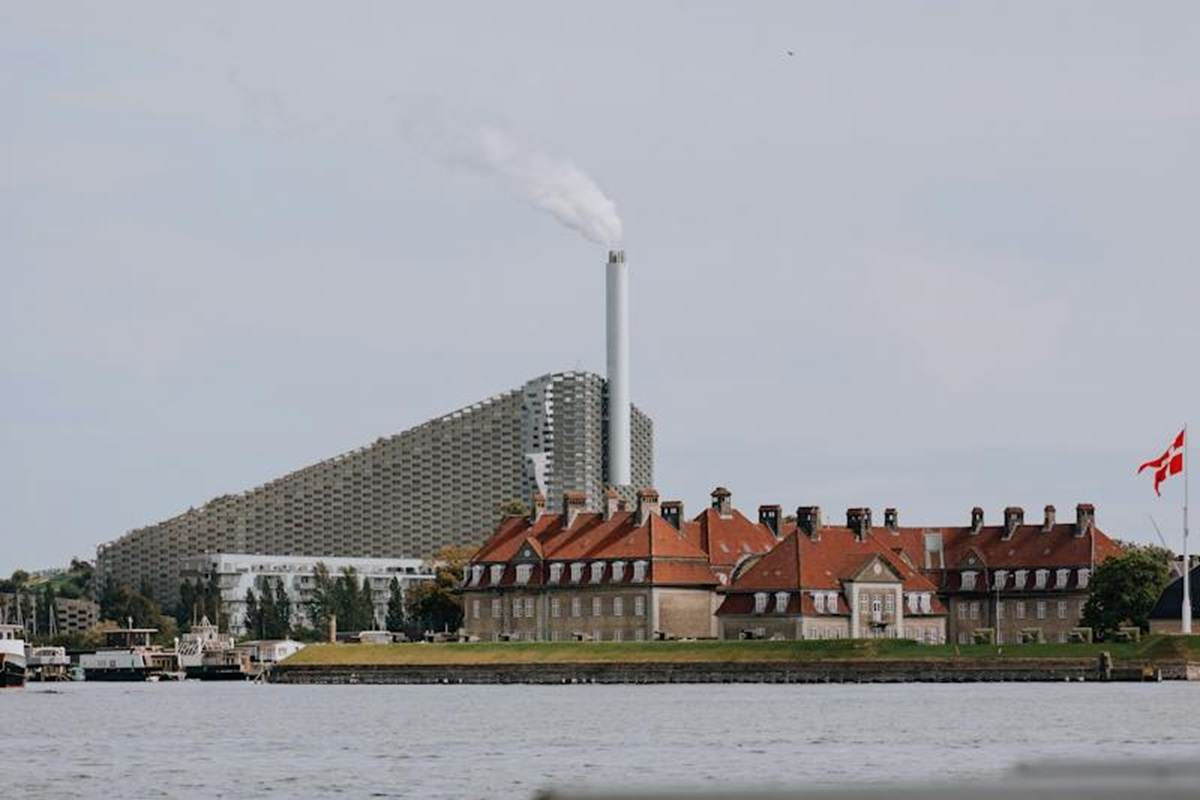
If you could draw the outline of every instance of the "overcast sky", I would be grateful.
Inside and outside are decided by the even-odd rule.
[[[1167,483],[1160,501],[1135,466],[1163,449],[1185,419],[1199,425],[1197,188],[1200,184],[1200,9],[1194,4],[911,3],[745,4],[295,4],[7,4],[0,16],[0,571],[55,566],[133,528],[396,432],[554,369],[604,370],[604,251],[487,174],[446,163],[412,128],[488,126],[585,171],[617,206],[633,277],[633,399],[656,420],[656,484],[696,513],[715,484],[728,485],[738,506],[819,504],[836,520],[848,505],[899,506],[902,523],[963,524],[978,503],[993,521],[1012,503],[1037,520],[1048,502],[1069,518],[1077,501],[1095,502],[1100,526],[1117,537],[1152,539],[1151,513],[1178,547],[1181,482]]]

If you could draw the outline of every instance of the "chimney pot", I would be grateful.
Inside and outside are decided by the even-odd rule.
[[[820,541],[822,523],[820,506],[799,506],[796,511],[797,525],[798,529],[810,538],[813,542]]]
[[[564,493],[563,505],[564,513],[566,517],[565,527],[569,528],[573,526],[578,516],[586,508],[586,493],[579,491],[568,491]]]
[[[773,536],[778,538],[779,534],[779,526],[781,515],[781,507],[777,504],[760,505],[758,512],[759,523],[765,526],[771,531]]]
[[[678,500],[662,501],[661,508],[661,516],[674,527],[680,531],[684,517],[683,508],[684,510],[683,502]]]
[[[654,488],[646,488],[638,491],[637,496],[638,508],[637,512],[638,524],[640,526],[646,524],[651,514],[659,514],[660,509],[659,498],[659,494]]]
[[[975,506],[971,512],[971,523],[970,534],[975,535],[979,534],[984,524],[984,512],[981,507]]]
[[[1022,507],[1011,506],[1004,509],[1004,531],[1002,535],[1003,540],[1011,539],[1019,526],[1023,524],[1024,511]]]
[[[1082,503],[1077,505],[1076,510],[1076,522],[1074,534],[1078,538],[1086,535],[1093,529],[1094,525],[1095,510],[1093,505],[1089,503]]]
[[[621,509],[621,503],[619,495],[614,487],[610,486],[606,489],[605,496],[606,501],[605,508],[605,519],[609,520]]]
[[[1056,524],[1056,510],[1054,505],[1047,504],[1044,509],[1044,517],[1043,532],[1050,532]]]
[[[857,541],[865,541],[867,534],[871,527],[871,512],[870,508],[861,507],[857,508],[848,508],[846,513],[847,523],[847,527],[851,529]]]
[[[731,494],[729,490],[718,485],[711,493],[712,501],[712,508],[718,511],[719,515],[723,518],[728,518],[732,516]]]
[[[890,531],[894,533],[898,531],[898,512],[896,508],[886,508],[884,512],[884,523],[886,528]]]
[[[545,496],[539,491],[535,491],[532,497],[532,506],[530,514],[530,523],[536,522],[545,514],[547,502]]]

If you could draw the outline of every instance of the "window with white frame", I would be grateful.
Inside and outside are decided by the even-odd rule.
[[[535,602],[533,597],[526,597],[524,601],[525,618],[535,618],[534,602]]]
[[[995,588],[1001,589],[1005,588],[1008,576],[1008,570],[1004,569],[995,569],[994,576]]]
[[[645,630],[642,628],[636,628],[634,634],[635,641],[645,641]]]
[[[556,597],[552,597],[550,601],[550,609],[552,617],[557,618],[561,616],[561,605],[560,598]]]
[[[964,591],[974,591],[975,587],[976,573],[970,570],[961,572],[961,589]]]
[[[754,594],[755,606],[755,613],[760,614],[765,613],[769,599],[768,593],[764,592],[759,592]]]
[[[1005,616],[1005,607],[1006,601],[998,601],[996,611],[997,609],[997,620],[1003,620]]]
[[[570,565],[570,579],[572,583],[579,583],[582,579],[582,573],[585,565],[580,562],[575,562]]]
[[[498,598],[491,600],[491,614],[492,618],[500,618],[502,615],[502,601]]]
[[[1057,601],[1057,615],[1059,619],[1066,619],[1068,611],[1068,605],[1066,601],[1059,600],[1061,601]]]
[[[501,564],[495,564],[490,567],[490,580],[493,585],[498,584],[501,580],[504,572],[505,566]]]
[[[612,641],[617,642],[623,641],[623,631],[620,629],[613,630]]]
[[[647,562],[643,560],[638,560],[633,563],[633,570],[632,581],[636,583],[644,582],[646,575]]]
[[[1049,570],[1045,569],[1039,569],[1035,571],[1035,589],[1046,589],[1048,582]]]
[[[592,636],[593,641],[597,641],[598,642],[603,640],[602,631],[599,629],[594,629]]]
[[[777,613],[786,613],[790,596],[790,592],[776,592],[775,597],[775,609]]]
[[[1056,569],[1056,579],[1055,584],[1057,589],[1066,589],[1069,581],[1070,569],[1064,568]]]
[[[968,613],[968,604],[964,601],[960,601],[957,605],[957,612],[958,619],[963,620],[967,619]]]
[[[592,616],[602,616],[602,599],[598,596],[592,598]]]
[[[517,583],[523,585],[528,583],[532,573],[533,566],[530,564],[519,564],[516,568],[516,579]]]
[[[835,614],[838,612],[838,594],[835,592],[829,592],[826,596],[826,613]]]
[[[625,566],[625,561],[614,561],[612,564],[612,582],[620,582],[624,580]]]
[[[591,562],[590,568],[591,572],[590,579],[592,583],[599,583],[602,579],[605,566],[604,562],[597,562]]]
[[[825,613],[825,593],[821,592],[813,592],[812,596],[814,604],[815,613],[821,614]]]
[[[480,600],[474,599],[472,602],[472,616],[475,620],[480,618],[481,605]]]
[[[1015,602],[1016,619],[1025,619],[1025,601],[1020,600]]]
[[[1020,590],[1026,588],[1027,576],[1028,570],[1023,569],[1014,570],[1014,589]]]
[[[522,603],[522,599],[518,597],[513,597],[511,601],[511,616],[514,618],[521,618]]]
[[[1077,586],[1079,589],[1083,589],[1087,588],[1090,577],[1090,569],[1086,568],[1081,568],[1077,570]]]
[[[916,613],[919,605],[919,599],[917,593],[905,593],[905,598],[907,609],[909,613]]]
[[[578,597],[571,597],[571,617],[581,617],[581,599]]]
[[[1036,604],[1036,613],[1037,619],[1046,619],[1046,601],[1042,600],[1038,600]]]
[[[921,593],[921,602],[920,606],[923,613],[932,613],[932,597],[930,593]]]
[[[884,609],[886,613],[893,614],[895,611],[895,598],[894,593],[888,592],[884,598]]]
[[[623,616],[624,602],[623,596],[617,596],[613,598],[613,615],[618,617]]]
[[[861,614],[865,614],[869,612],[870,606],[870,597],[866,592],[859,594],[859,610]]]
[[[564,566],[562,563],[554,563],[550,565],[549,574],[549,582],[555,584],[560,583]]]
[[[970,601],[970,619],[975,620],[979,620],[980,606],[979,601]]]
[[[643,617],[645,614],[645,598],[640,595],[634,597],[634,615],[638,617]]]
[[[484,573],[485,567],[477,564],[472,566],[471,570],[472,574],[470,584],[474,586],[479,584],[482,579]]]

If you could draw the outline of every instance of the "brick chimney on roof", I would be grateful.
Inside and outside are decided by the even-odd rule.
[[[586,508],[586,493],[579,491],[568,491],[564,493],[563,502],[563,506],[565,517],[565,527],[572,527],[578,516]]]
[[[984,524],[984,512],[981,507],[975,506],[971,512],[971,524],[969,532],[971,536],[979,534]]]
[[[711,507],[716,510],[722,518],[730,518],[732,515],[731,494],[729,490],[723,487],[718,486],[712,491],[711,496],[712,500]]]
[[[1044,509],[1044,521],[1042,529],[1042,532],[1051,532],[1056,524],[1056,510],[1054,505],[1047,504]]]
[[[651,514],[659,514],[660,509],[659,498],[659,494],[654,488],[644,488],[637,491],[637,521],[639,526],[645,524],[648,520]]]
[[[605,496],[606,500],[605,509],[605,519],[609,521],[621,508],[621,502],[617,491],[612,485],[606,488]]]
[[[1074,536],[1078,537],[1082,537],[1088,534],[1094,526],[1095,509],[1092,504],[1085,503],[1077,504],[1076,511],[1076,523],[1074,532]]]
[[[684,509],[683,502],[678,500],[662,501],[661,508],[661,516],[674,527],[680,531],[684,516],[683,509]]]
[[[546,512],[546,508],[547,502],[544,494],[539,491],[535,491],[532,497],[532,506],[530,514],[530,522],[533,523],[538,521]]]
[[[1002,540],[1008,540],[1012,538],[1016,531],[1017,527],[1023,524],[1024,509],[1020,507],[1011,506],[1004,509],[1004,530],[1002,536]]]
[[[815,542],[820,541],[822,523],[820,506],[799,506],[796,511],[797,525],[799,531]]]
[[[865,540],[871,528],[871,512],[870,508],[861,507],[859,508],[848,508],[846,514],[847,522],[847,526],[854,534],[856,541],[861,542]]]
[[[884,511],[884,525],[891,533],[898,533],[898,512],[896,508],[886,508]]]
[[[778,538],[779,534],[779,525],[781,517],[781,506],[777,504],[759,505],[758,514],[759,523],[767,527],[771,532],[774,537]]]

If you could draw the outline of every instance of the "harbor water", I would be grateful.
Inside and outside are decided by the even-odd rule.
[[[300,686],[186,682],[147,684],[47,684],[0,692],[10,797],[316,797],[531,798],[538,789],[556,787],[804,786],[861,783],[949,781],[1000,778],[1014,764],[1048,759],[1095,760],[1146,758],[1195,761],[1200,755],[1200,728],[1193,723],[1200,704],[1200,685],[1193,683],[1123,684],[685,685],[619,686]]]

